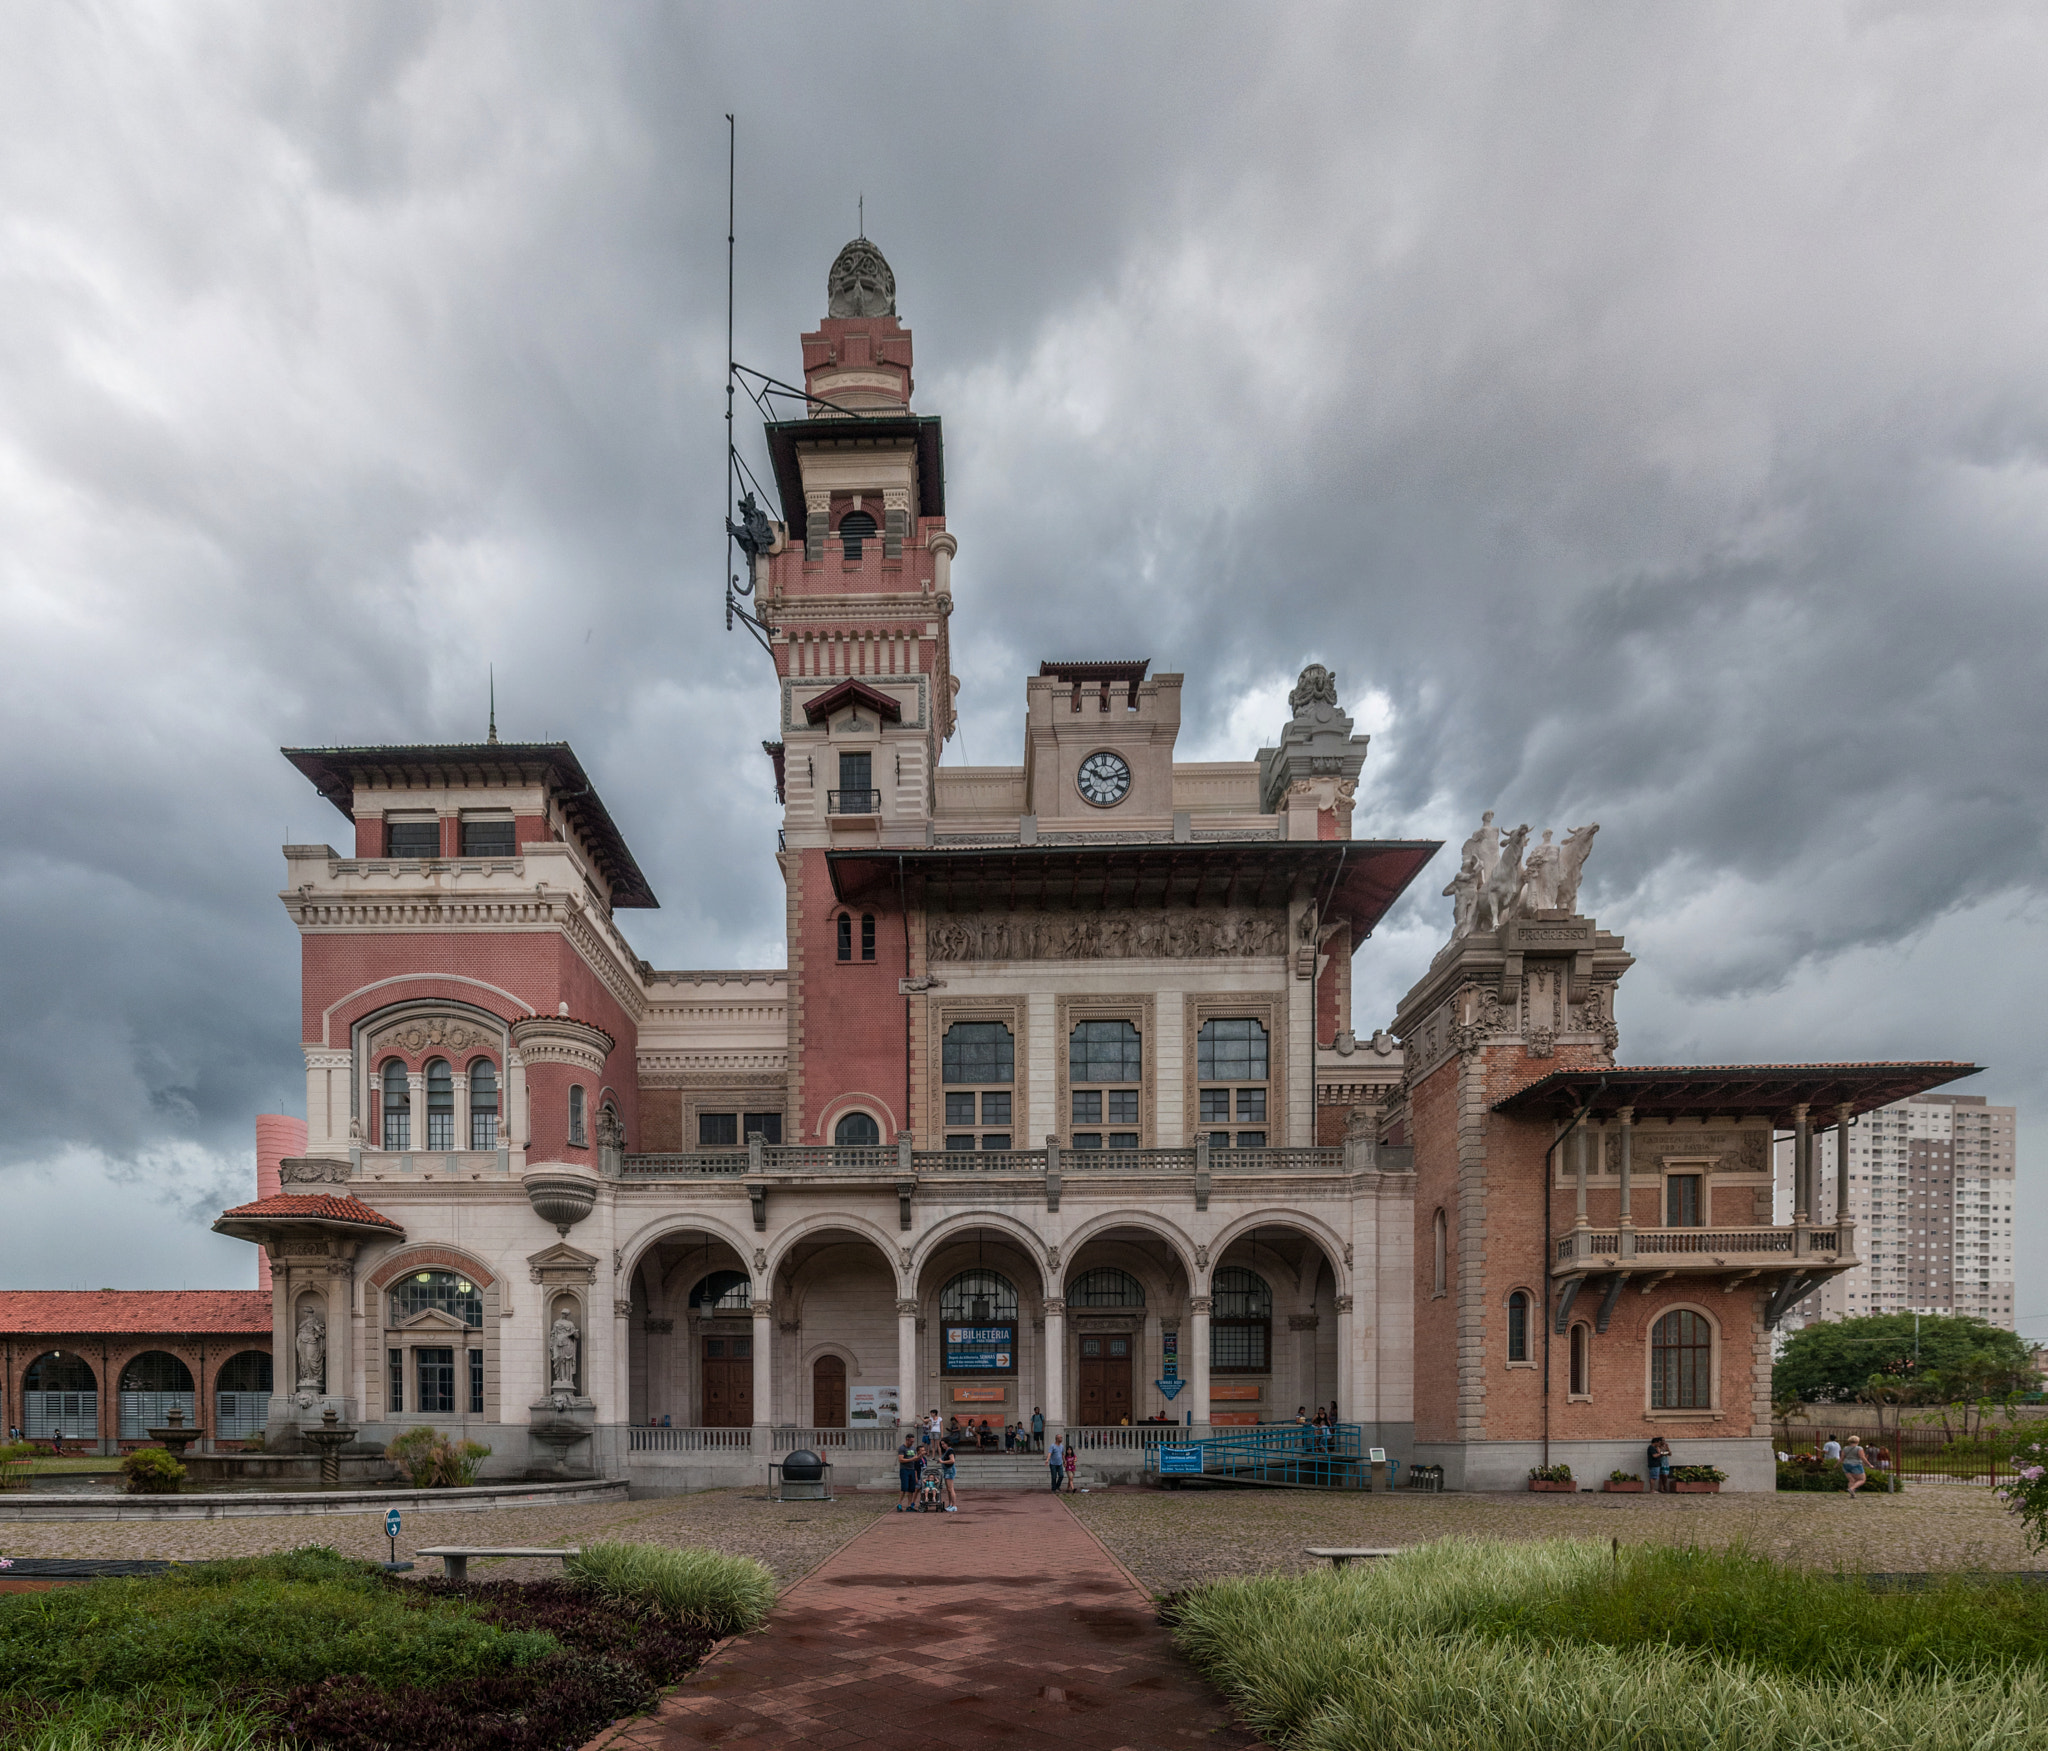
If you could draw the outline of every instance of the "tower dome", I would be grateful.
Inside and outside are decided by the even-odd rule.
[[[835,259],[828,274],[828,317],[836,318],[892,317],[896,315],[894,274],[876,245],[862,235],[844,246]]]

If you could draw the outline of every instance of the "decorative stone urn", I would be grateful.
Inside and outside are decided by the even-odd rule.
[[[357,1429],[340,1425],[336,1410],[330,1405],[324,1410],[320,1425],[301,1429],[302,1439],[316,1448],[320,1456],[320,1481],[327,1488],[339,1486],[339,1459],[341,1449],[354,1441],[358,1433]]]
[[[594,1170],[573,1164],[555,1163],[528,1169],[522,1177],[522,1183],[532,1207],[542,1219],[554,1225],[565,1239],[571,1227],[589,1215],[595,1204],[600,1177]]]

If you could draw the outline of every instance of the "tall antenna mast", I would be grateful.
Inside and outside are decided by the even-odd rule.
[[[754,594],[754,557],[764,549],[765,518],[749,494],[743,501],[739,493],[742,466],[736,446],[734,393],[739,373],[734,356],[735,260],[736,243],[736,127],[734,114],[728,112],[728,225],[726,426],[728,444],[727,483],[725,625],[729,632],[737,617],[772,657],[763,621],[740,605],[738,598]],[[735,569],[735,547],[739,552],[739,569]],[[732,520],[736,510],[741,521]]]

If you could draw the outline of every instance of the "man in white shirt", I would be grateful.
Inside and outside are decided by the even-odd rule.
[[[1823,1458],[1831,1462],[1835,1462],[1840,1460],[1842,1450],[1840,1441],[1831,1435],[1823,1445],[1821,1451]]]

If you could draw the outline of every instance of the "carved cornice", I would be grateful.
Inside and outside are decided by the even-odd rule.
[[[602,1028],[564,1016],[534,1016],[512,1022],[510,1031],[525,1063],[565,1062],[595,1073],[601,1072],[616,1043]]]
[[[436,1048],[458,1053],[481,1049],[495,1052],[502,1049],[504,1034],[502,1026],[484,1026],[470,1016],[436,1015],[429,1011],[407,1015],[372,1032],[367,1049],[372,1056],[394,1050],[415,1056]]]
[[[780,1088],[788,1078],[787,1050],[752,1053],[638,1052],[636,1058],[639,1085],[649,1088]]]
[[[1287,948],[1284,916],[1277,910],[1215,910],[1090,914],[931,914],[927,926],[927,954],[931,963],[1023,959],[1082,960],[1146,958],[1244,959],[1281,956]]]
[[[283,1186],[328,1184],[343,1185],[350,1179],[350,1162],[346,1159],[309,1158],[283,1158],[280,1163],[280,1182]]]

